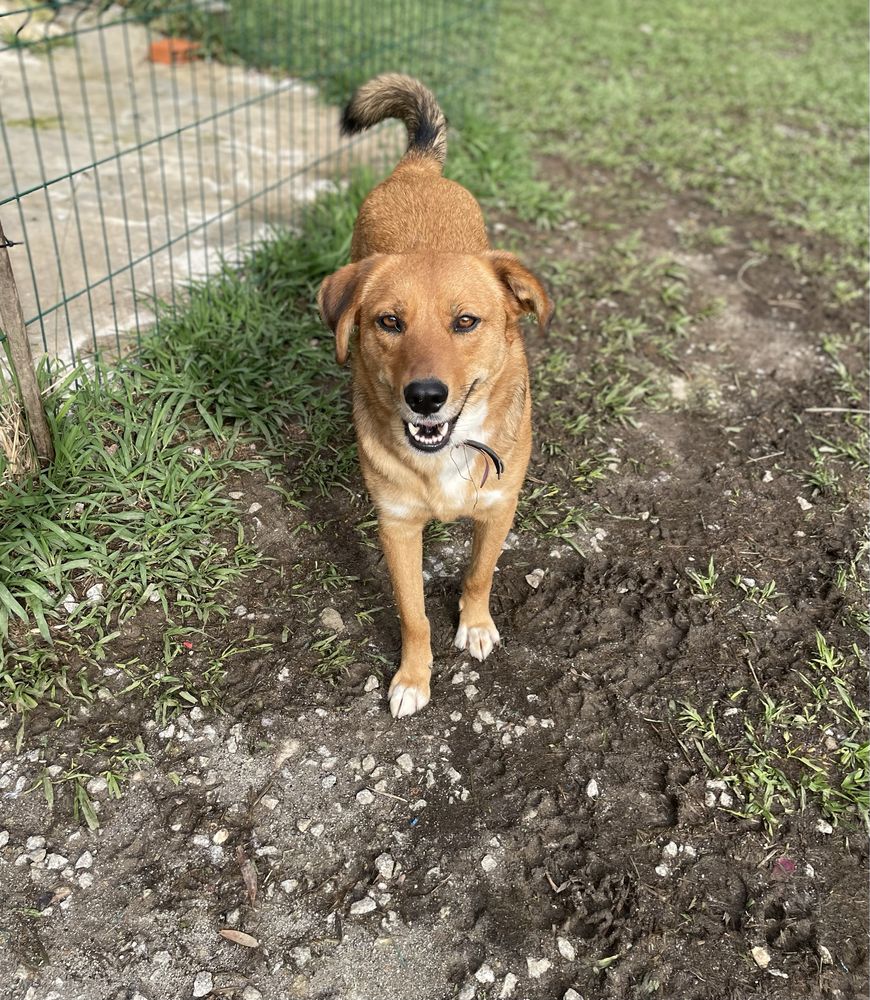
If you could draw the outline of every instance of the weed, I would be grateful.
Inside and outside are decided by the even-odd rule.
[[[771,830],[785,813],[804,808],[812,800],[826,817],[835,822],[855,814],[866,819],[870,805],[867,731],[870,713],[855,702],[850,690],[849,675],[856,671],[859,660],[857,647],[846,654],[831,645],[821,633],[816,632],[816,652],[803,670],[795,670],[796,685],[793,699],[773,699],[756,683],[752,691],[741,690],[701,711],[687,702],[671,704],[686,738],[711,774],[725,778],[739,799],[732,811],[739,816],[759,819]]]
[[[693,585],[693,596],[696,600],[715,603],[719,601],[716,591],[716,585],[720,575],[715,568],[713,555],[711,556],[705,572],[692,569],[687,569],[686,574]]]

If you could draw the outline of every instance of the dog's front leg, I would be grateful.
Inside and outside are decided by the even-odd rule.
[[[496,564],[514,517],[516,506],[515,501],[486,511],[486,518],[475,519],[471,562],[463,583],[463,589],[459,604],[460,614],[459,625],[454,642],[459,649],[466,649],[475,659],[484,660],[500,640],[499,633],[490,615],[489,606],[491,587]]]
[[[401,626],[402,647],[400,668],[392,680],[389,693],[390,707],[393,717],[399,718],[413,714],[427,705],[430,699],[430,677],[432,660],[429,623],[425,613],[422,567],[422,524],[417,524],[379,519],[379,534],[391,579]]]

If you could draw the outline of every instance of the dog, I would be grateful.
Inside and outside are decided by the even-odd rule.
[[[473,519],[472,558],[462,586],[455,646],[482,662],[501,640],[489,606],[494,569],[513,520],[531,449],[531,395],[520,320],[532,312],[543,330],[549,325],[554,307],[541,282],[512,254],[491,249],[480,205],[465,188],[441,175],[446,153],[447,121],[433,94],[414,77],[385,73],[358,88],[343,114],[342,132],[352,136],[389,117],[403,121],[408,131],[408,148],[390,176],[369,192],[358,213],[351,242],[351,262],[324,280],[317,295],[321,317],[334,334],[337,361],[343,365],[351,352],[353,416],[363,477],[377,512],[380,541],[392,583],[401,629],[401,663],[388,692],[393,718],[410,716],[429,704],[432,655],[422,573],[422,531],[429,520]]]

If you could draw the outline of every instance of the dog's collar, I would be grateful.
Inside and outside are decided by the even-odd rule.
[[[489,460],[491,459],[496,472],[497,478],[500,480],[505,468],[504,463],[498,454],[491,448],[487,445],[477,441],[471,440],[467,440],[463,442],[465,446],[471,447],[481,452],[484,456],[486,460],[484,474],[481,481],[481,488],[485,484],[489,473]]]

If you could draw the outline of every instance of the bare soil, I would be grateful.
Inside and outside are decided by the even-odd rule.
[[[234,658],[218,712],[196,710],[163,729],[109,704],[82,713],[80,735],[144,733],[149,756],[119,802],[97,792],[101,828],[93,833],[71,819],[69,802],[19,794],[39,768],[40,750],[6,765],[0,874],[7,896],[0,919],[0,995],[31,1000],[188,997],[203,989],[216,997],[407,999],[514,997],[530,1000],[659,997],[686,1000],[849,998],[867,993],[866,836],[856,821],[820,833],[816,805],[783,816],[772,832],[711,802],[710,771],[678,742],[673,704],[684,699],[698,706],[753,684],[753,670],[772,699],[793,697],[793,672],[811,656],[816,628],[845,649],[857,638],[843,622],[846,600],[832,582],[837,562],[853,557],[861,514],[836,494],[810,497],[793,473],[811,465],[812,434],[831,429],[831,416],[806,410],[831,404],[831,375],[818,336],[863,323],[862,303],[839,306],[772,256],[745,270],[749,240],[792,241],[764,219],[729,220],[738,236],[720,250],[688,253],[676,238],[680,224],[707,211],[689,200],[671,199],[637,221],[643,253],[678,253],[696,299],[725,298],[721,313],[698,324],[677,349],[669,404],[639,409],[634,426],[611,426],[615,469],[583,494],[589,524],[567,544],[526,531],[511,537],[496,580],[493,613],[505,642],[483,666],[452,649],[460,577],[470,542],[464,524],[427,548],[427,598],[436,657],[432,704],[402,724],[391,721],[384,694],[400,646],[380,553],[354,527],[368,506],[361,492],[312,502],[318,534],[295,531],[303,517],[258,479],[239,482],[256,541],[273,561],[249,578],[238,598],[240,616],[207,629],[210,649],[242,639],[252,623],[275,647]],[[716,607],[692,599],[686,567],[704,568],[712,554],[724,577],[764,566],[783,596],[771,615],[726,595]],[[528,232],[522,241],[527,260],[591,260],[610,237],[601,225],[582,231]],[[320,677],[312,642],[329,634],[318,616],[327,605],[339,613],[358,657],[336,681]],[[576,370],[589,361],[607,304],[577,295],[557,315],[555,332],[576,330]],[[357,580],[315,605],[304,599],[305,583],[327,561]],[[129,626],[115,654],[161,648],[160,630],[143,614]],[[564,460],[537,451],[531,483],[570,483]],[[553,343],[529,336],[532,371],[541,368]],[[250,949],[218,936],[220,928],[242,929],[260,942]],[[27,837],[44,836],[47,858],[27,859]],[[242,877],[248,863],[257,869],[255,902]],[[546,439],[552,414],[538,409],[539,440]],[[3,757],[11,761],[14,728],[3,731]],[[525,579],[535,567],[546,571],[537,589]],[[766,949],[770,965],[758,966],[752,948]],[[86,850],[93,867],[73,869]],[[45,719],[44,746],[56,738]]]

